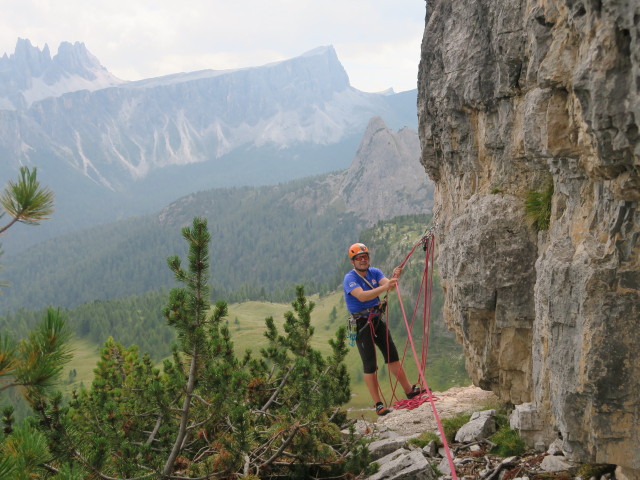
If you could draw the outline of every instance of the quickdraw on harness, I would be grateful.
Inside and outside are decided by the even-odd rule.
[[[377,306],[366,310],[352,314],[348,317],[348,337],[350,346],[355,346],[355,342],[359,333],[368,327],[372,327],[372,319],[380,317],[384,313],[384,309],[380,308]],[[358,319],[366,319],[366,323],[360,328],[358,328]]]
[[[355,342],[357,337],[357,322],[356,318],[352,315],[348,317],[348,327],[347,331],[348,333],[349,344],[351,347],[355,346]]]

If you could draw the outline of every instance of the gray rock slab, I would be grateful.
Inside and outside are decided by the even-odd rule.
[[[367,479],[369,480],[434,480],[436,476],[429,463],[420,450],[409,451],[402,449],[382,458],[378,461],[380,468],[378,472]]]
[[[567,470],[573,466],[564,456],[554,455],[546,455],[540,465],[541,469],[547,472],[555,472]]]
[[[370,452],[373,459],[376,460],[381,458],[401,448],[406,444],[407,438],[408,437],[398,436],[397,437],[387,438],[382,439],[371,442],[368,446]]]
[[[495,418],[495,409],[472,413],[470,421],[461,427],[456,434],[455,439],[456,442],[464,443],[468,443],[488,437],[496,431]]]

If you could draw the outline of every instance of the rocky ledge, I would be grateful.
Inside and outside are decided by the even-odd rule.
[[[356,433],[369,441],[369,449],[372,458],[379,466],[378,471],[365,479],[370,480],[418,480],[453,479],[451,464],[455,470],[456,478],[468,480],[574,480],[630,480],[618,466],[606,464],[594,465],[573,463],[565,454],[562,439],[557,439],[548,446],[539,443],[536,449],[529,449],[520,455],[504,457],[491,453],[497,445],[488,438],[496,431],[495,409],[473,411],[495,403],[497,399],[493,394],[472,386],[434,393],[432,402],[426,401],[413,410],[395,410],[375,423],[359,419],[355,425]],[[441,419],[472,412],[470,420],[455,433],[455,441],[448,444],[449,455],[443,446],[431,441],[423,447],[414,441],[424,432],[439,433],[433,406]]]

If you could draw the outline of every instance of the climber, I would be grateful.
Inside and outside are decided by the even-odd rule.
[[[390,372],[395,376],[409,399],[413,398],[425,392],[419,386],[410,384],[400,361],[396,347],[382,317],[386,306],[380,302],[379,295],[395,288],[402,270],[401,266],[395,268],[391,279],[386,278],[382,271],[369,265],[369,250],[363,243],[354,243],[348,250],[348,256],[354,268],[346,274],[343,281],[344,295],[347,308],[352,317],[356,322],[357,333],[356,342],[363,364],[364,379],[375,406],[376,414],[385,415],[391,411],[381,401],[380,390],[377,377],[377,367],[375,345],[380,349]]]

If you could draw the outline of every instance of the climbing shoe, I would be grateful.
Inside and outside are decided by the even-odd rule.
[[[417,385],[413,385],[412,388],[411,392],[407,393],[406,395],[408,399],[412,399],[424,393],[426,393],[426,389],[422,389]]]
[[[391,410],[386,408],[383,404],[382,402],[378,402],[377,404],[376,402],[375,408],[377,415],[382,416],[386,415],[391,412]]]

